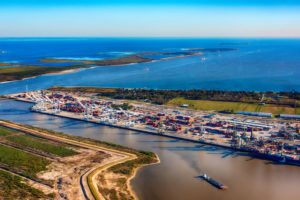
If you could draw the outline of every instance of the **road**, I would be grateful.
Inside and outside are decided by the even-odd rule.
[[[42,137],[48,139],[66,143],[69,144],[84,148],[93,149],[91,150],[101,151],[106,153],[112,155],[113,159],[108,160],[99,164],[81,175],[80,181],[80,185],[82,192],[82,199],[95,200],[103,200],[105,199],[98,189],[97,185],[96,178],[100,173],[113,166],[122,163],[132,160],[137,158],[135,154],[131,154],[126,152],[119,151],[114,149],[107,148],[96,145],[86,143],[61,137],[55,135],[51,135],[47,133],[41,131],[35,130],[13,123],[0,120],[0,125],[10,128]]]

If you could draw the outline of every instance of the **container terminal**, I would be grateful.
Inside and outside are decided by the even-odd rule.
[[[224,114],[212,112],[191,110],[184,108],[156,105],[143,102],[135,102],[131,101],[102,98],[92,94],[82,93],[74,93],[58,91],[43,90],[15,94],[6,96],[9,98],[34,103],[31,110],[35,112],[86,121],[99,124],[164,136],[223,147],[246,152],[255,157],[272,161],[284,164],[300,165],[300,132],[299,134],[300,122],[296,116],[283,116],[277,119],[272,118],[265,114],[261,116],[257,113],[247,115],[247,113],[233,114]]]

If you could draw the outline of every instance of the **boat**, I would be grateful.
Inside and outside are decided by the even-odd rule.
[[[224,190],[228,188],[228,187],[224,185],[216,180],[210,177],[206,174],[204,174],[200,176],[201,178],[209,183],[215,187],[219,189]]]
[[[278,153],[263,153],[258,151],[252,150],[253,151],[249,151],[251,156],[258,158],[274,161],[274,162],[285,163],[286,161],[285,157]]]

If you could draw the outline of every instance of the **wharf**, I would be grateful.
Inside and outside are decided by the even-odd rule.
[[[93,123],[101,125],[109,126],[111,127],[124,129],[128,130],[141,132],[154,135],[166,137],[176,139],[178,139],[191,142],[204,144],[217,146],[219,147],[231,149],[236,150],[241,150],[226,144],[223,144],[211,142],[208,141],[195,139],[182,136],[178,135],[179,134],[170,133],[162,132],[164,133],[159,133],[156,131],[139,128],[134,127],[130,127],[112,124],[104,123],[99,121],[82,118],[80,116],[72,115],[66,115],[61,112],[60,114],[48,112],[46,111],[40,111],[32,109],[31,110],[31,111],[49,115],[54,116],[77,120],[87,122]]]
[[[249,149],[242,147],[238,148],[240,147],[231,146],[230,144],[226,143],[219,143],[208,140],[201,138],[192,138],[185,134],[180,135],[177,133],[172,132],[172,133],[165,131],[161,133],[156,130],[147,129],[142,127],[141,128],[135,127],[127,126],[116,124],[101,122],[100,120],[92,119],[88,119],[81,115],[76,115],[68,113],[63,111],[59,113],[53,113],[53,111],[49,110],[43,111],[39,110],[31,109],[31,111],[49,115],[77,120],[87,122],[108,126],[116,128],[124,129],[128,130],[141,132],[154,135],[159,136],[187,141],[195,143],[199,143],[203,144],[210,145],[233,150],[247,153],[251,156],[262,159],[267,160],[271,160],[271,161],[283,164],[295,165],[300,166],[300,162],[287,159],[285,162],[279,162],[278,159],[271,155],[263,153],[251,151],[251,149]],[[34,102],[27,99],[26,100],[22,98],[13,98],[13,97],[9,99],[12,99],[29,103],[34,103]]]

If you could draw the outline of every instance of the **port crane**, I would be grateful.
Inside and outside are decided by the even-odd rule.
[[[84,109],[84,118],[87,119],[91,119],[92,117],[92,115],[93,111],[92,106],[88,105],[88,103],[85,103],[85,106],[80,100],[76,99],[77,103]]]
[[[35,105],[37,109],[37,110],[44,111],[46,110],[45,104],[45,100],[42,96],[40,92],[40,91],[35,92],[38,94],[36,96],[34,92],[28,92],[28,94],[31,98],[32,99],[36,102],[36,105]]]

